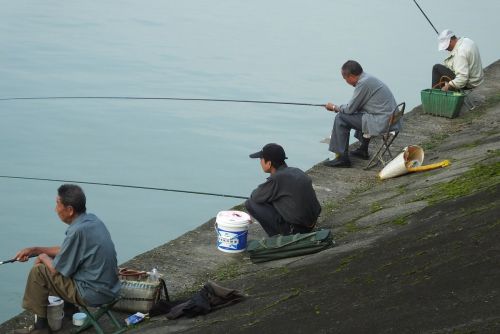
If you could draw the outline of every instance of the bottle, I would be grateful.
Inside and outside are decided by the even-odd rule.
[[[149,281],[153,282],[157,282],[160,277],[160,275],[156,267],[154,267],[149,274]]]

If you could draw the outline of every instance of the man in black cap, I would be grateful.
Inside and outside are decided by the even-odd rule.
[[[264,146],[261,151],[251,154],[249,158],[260,158],[260,163],[264,172],[270,174],[266,181],[258,186],[252,193],[250,198],[245,202],[245,206],[250,215],[257,220],[269,236],[280,234],[285,235],[310,232],[313,228],[321,211],[321,207],[314,191],[311,178],[300,169],[292,167],[288,167],[284,160],[287,159],[284,149],[279,144],[271,143]]]

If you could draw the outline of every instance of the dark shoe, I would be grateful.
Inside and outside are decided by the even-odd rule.
[[[351,167],[351,163],[350,160],[343,158],[336,158],[338,159],[330,160],[323,162],[323,165],[328,167],[341,168],[347,168]]]
[[[349,152],[349,154],[352,156],[366,160],[370,159],[369,158],[369,156],[368,151],[364,150],[360,148],[357,149]]]
[[[73,319],[72,318],[73,314],[76,313],[80,312],[80,309],[74,304],[67,302],[65,302],[64,307],[64,314],[65,318]]]

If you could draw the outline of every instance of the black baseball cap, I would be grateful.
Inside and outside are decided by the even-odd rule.
[[[284,150],[283,147],[275,143],[271,143],[267,144],[259,151],[249,155],[250,158],[263,158],[267,161],[270,161],[278,163],[283,162],[287,158]]]

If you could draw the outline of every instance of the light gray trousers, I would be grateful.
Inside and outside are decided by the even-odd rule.
[[[333,127],[329,147],[329,151],[343,155],[347,155],[349,144],[350,132],[351,128],[356,130],[355,137],[360,139],[362,135],[361,131],[362,129],[362,118],[363,114],[360,113],[347,114],[340,112],[336,115]]]

